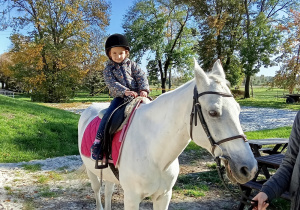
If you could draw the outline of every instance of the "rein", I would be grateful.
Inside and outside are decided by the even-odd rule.
[[[225,168],[221,166],[221,160],[219,159],[224,159],[228,161],[231,157],[223,156],[218,156],[216,157],[214,153],[216,147],[219,147],[222,152],[222,148],[219,146],[222,144],[226,142],[241,138],[246,142],[248,141],[245,135],[241,134],[223,139],[218,141],[215,141],[213,137],[212,137],[208,127],[203,115],[200,102],[199,101],[199,97],[209,94],[212,95],[218,95],[224,97],[233,97],[233,95],[226,93],[223,92],[207,91],[200,93],[199,94],[195,85],[194,89],[193,100],[193,105],[190,117],[190,138],[193,139],[193,122],[194,120],[194,125],[197,126],[197,116],[198,116],[202,126],[211,145],[212,146],[211,151],[215,159],[214,159],[217,165],[217,168],[218,174],[223,184],[228,191],[237,199],[241,202],[248,205],[247,200],[252,202],[257,203],[257,201],[254,201],[247,196],[242,192],[241,188],[239,188],[241,196],[244,198],[242,199],[238,198],[229,188],[225,182],[223,175],[224,174],[224,170]]]

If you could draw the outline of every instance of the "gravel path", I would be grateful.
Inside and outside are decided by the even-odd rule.
[[[290,126],[292,125],[294,120],[297,113],[297,111],[293,111],[281,109],[264,108],[246,107],[241,107],[240,121],[243,129],[245,131],[250,131],[279,128],[278,127]]]
[[[25,163],[5,163],[0,164],[0,210],[17,209],[90,209],[94,208],[95,204],[92,191],[89,184],[87,177],[83,178],[74,178],[74,174],[69,172],[76,170],[81,166],[82,162],[79,155],[60,157],[43,160],[36,160]],[[294,111],[264,108],[242,107],[240,118],[241,123],[244,131],[250,131],[275,128],[292,125],[297,112]],[[216,205],[212,194],[212,200],[200,201],[194,201],[193,206],[202,209],[216,209],[210,207]],[[29,172],[23,169],[23,164],[41,164],[41,171],[35,172]],[[229,196],[220,195],[219,198],[224,198],[221,205],[226,204],[230,210],[234,202]],[[170,206],[170,209],[177,209],[176,204],[185,206],[190,201],[182,201],[175,198],[173,202]],[[119,186],[116,191],[115,203],[118,203],[118,210],[123,208],[119,201],[122,193]],[[85,105],[78,108],[67,108],[65,109],[79,114],[89,105]],[[41,178],[52,177],[47,189],[41,182]],[[63,178],[55,180],[53,172],[60,173]],[[152,209],[148,201],[142,204],[146,206],[140,209]],[[61,196],[56,197],[51,195],[52,191]],[[41,196],[41,192],[47,193],[51,196]],[[41,207],[37,208],[36,205],[41,205]],[[206,207],[202,206],[207,203]]]

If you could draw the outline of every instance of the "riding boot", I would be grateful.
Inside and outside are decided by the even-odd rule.
[[[96,160],[97,160],[97,156],[98,158],[98,160],[102,160],[103,158],[103,150],[102,152],[100,141],[97,139],[96,139],[91,147],[91,159]]]

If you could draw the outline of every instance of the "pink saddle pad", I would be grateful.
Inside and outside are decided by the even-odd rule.
[[[97,116],[91,121],[84,132],[84,133],[81,146],[81,154],[87,157],[91,157],[91,153],[90,149],[95,139],[98,128],[101,121],[101,119]],[[125,129],[126,126],[124,126],[124,128],[116,133],[114,136],[112,144],[112,156],[114,164],[115,166],[116,164],[119,156],[119,152],[122,144],[122,139],[120,139],[123,129]]]
[[[120,131],[119,131],[114,135],[112,143],[112,156],[115,167],[117,167],[118,163],[118,159],[122,150],[122,145],[124,141],[127,131],[130,125],[136,110],[139,106],[142,101],[139,101],[135,106],[131,113],[127,122]],[[91,121],[84,132],[84,133],[81,146],[81,154],[87,157],[91,157],[91,154],[90,149],[95,139],[98,128],[101,121],[101,119],[97,116]]]

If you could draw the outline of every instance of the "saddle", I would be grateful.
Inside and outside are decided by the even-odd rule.
[[[126,97],[123,104],[122,104],[113,111],[108,120],[104,130],[104,140],[100,142],[102,150],[103,157],[107,157],[102,159],[105,161],[101,161],[102,157],[100,160],[101,164],[99,166],[99,157],[97,154],[97,158],[95,164],[95,168],[98,169],[103,169],[108,167],[109,166],[116,176],[118,178],[117,174],[117,170],[114,165],[113,163],[109,163],[109,158],[111,157],[112,151],[112,143],[114,135],[117,131],[121,130],[124,124],[127,122],[130,115],[138,103],[142,103],[140,102],[147,103],[150,101],[142,97],[138,97],[134,99],[133,97]],[[107,109],[104,109],[100,111],[99,116],[101,118],[103,117]]]

